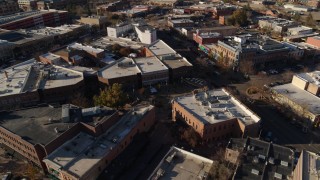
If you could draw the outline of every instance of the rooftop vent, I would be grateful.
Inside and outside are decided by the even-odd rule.
[[[281,165],[287,167],[288,167],[288,162],[284,161],[281,161]]]
[[[283,175],[275,172],[274,177],[278,179],[282,179],[283,177]]]
[[[254,169],[252,169],[251,173],[257,175],[261,174],[260,173],[258,170]]]
[[[274,165],[275,163],[274,158],[272,157],[270,157],[268,161],[269,163]]]
[[[55,127],[54,129],[55,133],[59,133],[58,127]]]

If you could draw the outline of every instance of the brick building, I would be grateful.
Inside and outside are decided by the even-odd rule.
[[[148,131],[155,122],[155,111],[154,107],[149,105],[150,106],[138,106],[121,117],[116,120],[116,123],[113,123],[111,127],[106,129],[102,134],[96,135],[92,135],[82,132],[78,132],[73,138],[68,141],[64,141],[60,147],[50,154],[43,160],[50,174],[60,179],[80,179],[78,180],[96,179],[111,162],[131,143],[136,134]]]
[[[223,36],[232,36],[236,35],[237,29],[235,26],[215,26],[217,27],[203,28],[183,28],[181,29],[181,33],[187,36],[188,38],[193,39],[193,34],[198,32],[199,33],[218,33],[222,35]]]
[[[318,127],[320,124],[320,112],[319,108],[320,98],[320,87],[319,83],[320,73],[319,71],[313,71],[313,72],[297,74],[293,76],[292,82],[287,84],[276,86],[272,88],[273,95],[272,96],[278,103],[293,110],[295,112],[304,118],[304,126],[310,128],[313,126]]]
[[[225,140],[231,137],[245,137],[250,136],[254,137],[258,135],[260,124],[260,118],[243,104],[225,90],[223,89],[210,90],[212,91],[200,92],[194,91],[193,94],[178,97],[172,100],[173,117],[173,121],[183,121],[194,129],[201,137],[206,142],[216,142],[221,140]]]
[[[45,64],[36,62],[34,59],[32,59],[16,65],[15,65],[3,70],[0,76],[0,109],[8,109],[16,107],[20,107],[38,104],[39,103],[60,102],[64,102],[73,95],[75,91],[80,89],[84,87],[83,73],[58,66],[50,65],[45,65]]]
[[[64,142],[68,141],[81,131],[95,135],[100,135],[114,124],[119,117],[119,115],[117,111],[107,108],[96,107],[84,109],[68,104],[61,106],[42,106],[13,111],[7,111],[1,112],[0,135],[0,143],[12,149],[23,156],[31,162],[47,171],[45,164],[41,161],[45,157],[61,146]]]
[[[213,164],[213,161],[211,160],[188,151],[172,146],[170,149],[149,177],[148,180],[155,179],[170,179],[174,180],[189,179],[195,177],[202,179],[208,179],[208,175]]]
[[[119,0],[121,1],[116,1],[111,3],[105,4],[101,4],[96,6],[92,6],[92,8],[90,9],[96,8],[97,14],[100,15],[106,15],[108,13],[117,11],[122,10],[128,9],[130,7],[130,3],[128,1],[124,0]]]
[[[10,47],[7,52],[9,52],[7,59],[3,59],[4,61],[14,57],[25,56],[29,56],[39,51],[47,51],[55,45],[62,45],[67,43],[78,39],[79,37],[88,33],[88,28],[84,25],[64,25],[57,27],[45,27],[34,29],[7,30],[0,31],[0,41],[7,42]],[[2,55],[6,54],[0,54],[0,60],[2,60]],[[9,46],[1,46],[4,48]]]
[[[265,36],[253,35],[240,35],[238,36],[228,37],[218,41],[218,43],[212,46],[212,52],[214,57],[217,58],[221,57],[224,61],[227,66],[235,68],[239,68],[241,70],[245,67],[252,67],[258,69],[263,68],[270,64],[283,63],[288,55],[289,48],[277,41],[271,39]]]
[[[99,70],[98,73],[98,77],[101,82],[110,85],[114,83],[118,83],[123,84],[127,86],[134,87],[139,87],[152,84],[162,83],[166,83],[171,82],[180,78],[188,75],[188,73],[192,68],[192,64],[190,63],[183,57],[177,53],[165,43],[161,40],[157,40],[144,49],[145,57],[135,58],[129,58],[125,57],[118,60]]]
[[[314,37],[309,37],[307,38],[306,43],[316,47],[316,48],[320,48],[320,36],[312,36]]]
[[[162,40],[157,40],[144,49],[144,50],[146,57],[156,56],[169,70],[169,78],[170,82],[181,79],[181,77],[186,77],[188,76],[190,71],[193,69],[193,65],[184,57],[179,54]]]
[[[66,11],[50,10],[44,10],[42,11],[29,11],[8,16],[0,17],[0,28],[5,29],[11,30],[20,29],[25,29],[40,26],[46,26],[53,27],[65,24],[67,21],[68,12]]]
[[[17,2],[13,0],[1,0],[0,3],[0,16],[2,16],[12,14],[19,12],[19,7]]]
[[[92,26],[96,26],[100,29],[102,30],[106,29],[106,25],[108,24],[107,17],[105,16],[88,16],[86,17],[82,17],[81,16],[80,23],[85,24],[91,25]]]
[[[189,19],[168,19],[168,23],[167,21],[169,27],[173,28],[182,27],[193,27],[194,25],[194,21],[193,21]]]
[[[218,40],[222,40],[223,39],[221,35],[221,34],[213,32],[209,32],[211,33],[194,33],[193,35],[193,39],[196,43],[201,44],[208,44],[217,43]]]

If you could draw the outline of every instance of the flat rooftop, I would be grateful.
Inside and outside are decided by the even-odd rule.
[[[72,48],[74,49],[81,50],[85,51],[89,53],[100,53],[104,52],[104,50],[99,48],[95,48],[91,46],[86,46],[78,43],[75,43],[68,45],[68,48]]]
[[[177,52],[174,50],[168,45],[163,41],[162,40],[158,40],[156,41],[150,45],[149,44],[148,48],[155,56],[159,56],[169,54],[174,54]]]
[[[294,152],[290,149],[286,147],[263,141],[258,139],[250,138],[243,139],[237,138],[232,138],[229,142],[227,148],[230,149],[235,150],[244,154],[243,160],[240,165],[237,169],[235,175],[235,179],[275,179],[276,176],[281,176],[280,180],[281,179],[288,179],[288,176],[291,176],[293,169],[293,160]]]
[[[83,80],[83,73],[76,71],[71,70],[63,67],[52,65],[48,65],[40,63],[33,59],[21,63],[2,70],[1,69],[0,76],[0,97],[10,95],[22,93],[27,92],[35,91],[38,89],[48,89],[66,86],[73,85]]]
[[[184,150],[175,147],[171,147],[171,148],[161,161],[160,163],[150,176],[148,179],[149,180],[155,179],[164,180],[174,179],[179,180],[202,179],[208,176],[211,167],[213,163],[213,161],[209,159],[200,156]]]
[[[304,73],[296,74],[295,76],[299,77],[299,78],[303,79],[308,82],[312,84],[317,85],[319,88],[320,86],[320,71],[314,71],[312,72]]]
[[[143,75],[144,74],[160,71],[168,71],[168,69],[157,57],[153,56],[151,57],[146,57],[138,58],[134,58],[134,61],[135,63],[141,71]]]
[[[191,66],[189,67],[193,66],[187,59],[183,57],[178,54],[174,54],[173,53],[172,58],[162,58],[162,56],[157,57],[163,62],[168,67],[172,69],[177,69],[181,67]]]
[[[188,23],[193,23],[195,22],[189,19],[171,19],[170,22],[172,22],[174,24]]]
[[[308,30],[312,30],[312,28],[305,26],[300,26],[296,27],[288,28],[288,31],[301,31]]]
[[[68,33],[73,31],[79,28],[84,27],[83,25],[78,25],[75,24],[71,25],[64,25],[56,27],[46,27],[35,29],[29,29],[21,30],[24,32],[29,35],[34,34],[48,36],[60,35]]]
[[[309,111],[314,114],[320,114],[320,105],[319,107],[320,102],[320,98],[314,95],[309,92],[302,89],[290,83],[286,84],[273,87],[272,89],[283,96],[287,97],[287,98],[301,106],[306,107],[308,110]]]
[[[103,78],[110,79],[122,77],[131,76],[136,75],[141,72],[140,70],[135,63],[131,58],[124,57],[120,59],[103,68],[101,68],[98,72],[98,76],[102,77]]]
[[[216,32],[203,32],[198,35],[202,38],[212,38],[221,37],[221,34]]]
[[[96,164],[101,163],[103,157],[105,157],[110,153],[112,149],[119,145],[122,141],[148,112],[154,107],[152,106],[143,106],[139,107],[135,107],[135,111],[130,111],[123,116],[118,122],[103,134],[97,138],[95,138],[87,134],[81,132],[77,136],[65,143],[59,148],[52,153],[43,161],[47,164],[51,165],[51,167],[58,167],[63,170],[69,172],[74,175],[78,177],[82,177],[85,173],[91,170]]]
[[[255,114],[239,101],[232,96],[226,91],[223,89],[216,89],[210,91],[204,92],[200,92],[193,95],[192,94],[175,98],[175,101],[178,103],[197,118],[205,124],[209,123],[212,124],[236,118],[238,119],[246,125],[256,123],[260,121],[260,117]]]
[[[57,108],[47,107],[39,107],[21,110],[13,111],[4,111],[0,112],[0,126],[20,136],[25,140],[33,144],[40,144],[45,145],[59,136],[68,129],[72,127],[76,123],[64,123],[60,121],[62,108],[61,107]],[[59,132],[55,132],[55,128],[57,128]]]
[[[9,31],[0,32],[0,38],[1,40],[5,40],[9,42],[11,42],[15,44],[22,44],[40,39],[46,38],[45,36],[36,34],[27,34],[26,31],[22,30],[11,31],[7,30]]]
[[[40,55],[40,57],[50,60],[55,60],[60,58],[61,57],[52,53],[45,53],[47,54]]]
[[[5,16],[1,16],[0,21],[0,25],[8,23],[10,23],[21,20],[28,19],[26,18],[41,16],[39,15],[55,12],[59,13],[63,12],[67,12],[68,11],[63,11],[52,9],[48,10],[34,11],[21,12],[10,15]]]
[[[133,49],[138,50],[142,49],[146,44],[145,44],[138,42],[132,41],[128,39],[124,38],[117,38],[107,37],[103,37],[91,43],[92,46],[97,47],[104,49],[111,48],[112,45],[117,44],[118,44],[124,47],[129,47]]]

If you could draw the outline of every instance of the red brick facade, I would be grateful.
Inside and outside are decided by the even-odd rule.
[[[316,37],[308,37],[306,43],[307,43],[314,46],[318,48],[320,48],[320,37],[318,36],[314,36]]]

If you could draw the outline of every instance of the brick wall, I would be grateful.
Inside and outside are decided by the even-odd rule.
[[[308,43],[309,44],[317,47],[320,48],[320,38],[310,37],[308,37],[306,43]],[[319,37],[318,35],[317,37]]]

